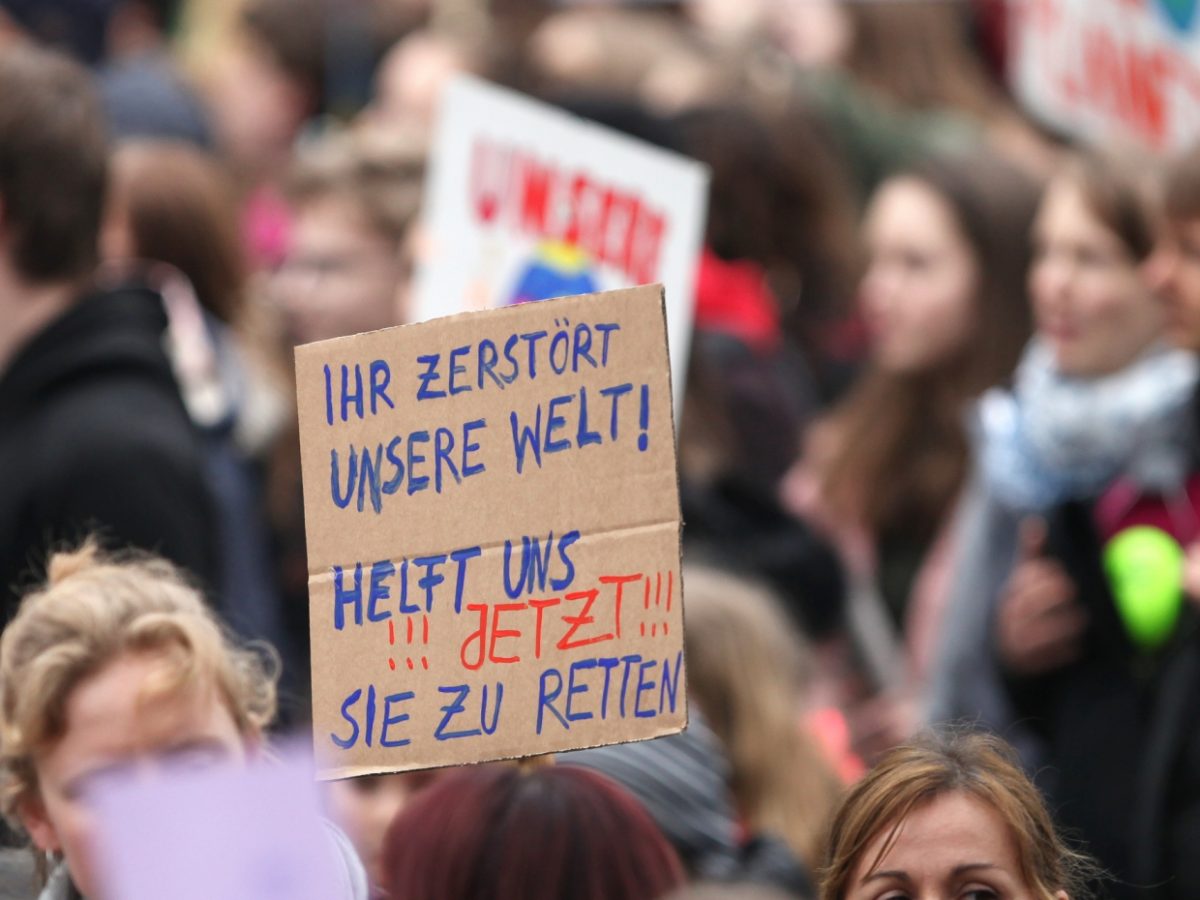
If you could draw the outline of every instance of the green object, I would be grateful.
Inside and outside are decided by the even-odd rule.
[[[1131,639],[1142,650],[1154,650],[1170,639],[1183,608],[1183,590],[1182,585],[1184,554],[1178,542],[1166,532],[1152,526],[1135,526],[1122,531],[1109,541],[1104,550],[1104,566],[1109,578],[1119,615]]]

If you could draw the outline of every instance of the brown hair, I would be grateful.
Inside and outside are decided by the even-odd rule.
[[[929,372],[897,374],[871,368],[826,421],[835,446],[821,474],[825,495],[835,513],[860,523],[876,534],[898,528],[923,540],[932,540],[966,475],[968,445],[962,418],[965,404],[987,388],[1009,378],[1031,331],[1031,314],[1026,292],[1026,275],[1030,261],[1029,235],[1037,203],[1037,185],[1001,160],[978,154],[938,159],[895,177],[914,178],[931,188],[948,205],[975,257],[977,271],[976,318],[972,336],[956,356]]]
[[[122,205],[138,258],[168,263],[179,269],[189,280],[201,305],[229,324],[239,319],[245,304],[246,267],[240,237],[237,201],[233,184],[215,159],[188,144],[166,141],[137,141],[122,145],[113,156],[113,195]]]
[[[1165,212],[1172,219],[1193,219],[1200,218],[1200,142],[1185,152],[1178,155],[1169,163],[1164,181]]]
[[[1060,170],[1061,176],[1078,187],[1089,210],[1120,239],[1135,261],[1142,262],[1153,252],[1158,234],[1159,214],[1152,180],[1148,173],[1151,169],[1139,164],[1139,158],[1092,151],[1080,153],[1068,159]]]
[[[684,152],[707,165],[711,172],[705,242],[722,259],[750,260],[762,266],[782,306],[781,317],[806,349],[816,350],[816,327],[843,313],[857,273],[854,234],[854,204],[846,177],[819,122],[797,105],[767,113],[746,110],[744,99],[722,105],[693,108],[673,120],[683,139]]]
[[[979,800],[999,813],[1012,833],[1025,882],[1041,900],[1048,900],[1061,889],[1077,900],[1085,894],[1085,882],[1099,871],[1088,858],[1069,848],[1057,832],[1040,793],[1021,770],[1010,747],[992,735],[951,731],[924,737],[889,751],[864,779],[851,790],[834,816],[821,878],[819,900],[843,900],[851,886],[850,881],[864,854],[881,833],[888,833],[882,849],[871,862],[871,871],[879,865],[891,846],[904,819],[916,809],[947,794],[961,793]]]
[[[332,24],[333,4],[323,0],[246,0],[241,6],[239,24],[243,32],[265,52],[285,75],[303,90],[309,102],[311,111],[317,108],[325,85],[327,30]]]
[[[984,118],[1004,108],[1003,95],[968,42],[969,10],[963,0],[910,0],[904,3],[851,3],[844,6],[854,29],[846,66],[856,77],[878,93],[902,105],[919,109],[955,108]]]
[[[741,814],[753,828],[774,833],[786,841],[796,854],[810,865],[819,860],[826,824],[841,794],[841,785],[811,738],[802,730],[800,721],[811,662],[807,657],[807,646],[771,592],[751,581],[709,569],[687,568],[684,574],[687,586],[686,639],[689,690],[724,747],[731,765],[731,789]]]
[[[150,555],[105,556],[91,540],[75,551],[55,553],[49,561],[46,584],[28,594],[0,639],[0,808],[11,820],[22,802],[37,792],[35,755],[62,738],[66,727],[66,706],[71,693],[83,681],[126,653],[156,653],[164,657],[164,679],[153,684],[155,696],[166,696],[201,679],[212,679],[242,735],[256,738],[275,715],[275,656],[234,646],[199,593],[172,564]]]
[[[437,898],[441,900],[657,900],[685,884],[685,873],[674,849],[641,804],[616,783],[596,773],[572,766],[549,766],[532,770],[502,765],[464,766],[418,794],[394,819],[384,840],[383,865],[388,896],[399,898]]]
[[[6,48],[0,58],[0,220],[11,237],[12,264],[23,278],[38,283],[78,279],[90,275],[96,263],[97,241],[105,194],[107,140],[102,108],[86,70],[58,53],[22,46]]]
[[[424,160],[417,148],[365,134],[338,134],[323,138],[301,152],[285,183],[287,200],[295,206],[303,206],[331,196],[343,197],[353,203],[362,213],[370,227],[389,240],[401,242],[416,219],[421,195]]]

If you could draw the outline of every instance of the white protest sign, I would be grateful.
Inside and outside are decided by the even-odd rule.
[[[1088,140],[1132,142],[1153,151],[1181,151],[1200,137],[1200,0],[1025,0],[1012,4],[1011,43],[1013,49],[1011,79],[1014,91],[1029,111],[1050,126]]]
[[[502,307],[529,300],[588,293],[660,282],[666,287],[668,328],[677,406],[681,398],[693,316],[695,275],[702,243],[707,193],[707,171],[701,164],[625,136],[526,97],[465,76],[452,82],[444,94],[424,200],[424,240],[419,254],[414,295],[414,317],[419,321],[457,312]]]

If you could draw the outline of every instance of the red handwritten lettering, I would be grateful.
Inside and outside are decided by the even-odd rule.
[[[645,284],[661,277],[659,269],[667,225],[665,214],[648,206],[635,192],[610,184],[603,184],[587,172],[566,170],[527,151],[480,139],[473,148],[469,185],[471,207],[476,219],[483,225],[503,224],[532,238],[561,241],[585,251],[594,261],[619,269],[632,281]]]
[[[580,613],[576,616],[564,615],[561,619],[570,626],[568,630],[556,646],[561,650],[568,650],[613,639],[615,635],[611,632],[582,639],[573,640],[575,633],[583,626],[593,624],[596,619],[589,613],[599,594],[599,590],[594,588],[589,590],[569,593],[564,597],[568,601],[575,601],[582,600],[586,601]]]
[[[542,654],[542,641],[544,614],[544,610],[550,607],[560,605],[561,599],[557,597],[544,599],[530,599],[528,602],[529,606],[536,609],[535,640],[535,658],[540,659]]]
[[[495,663],[513,663],[520,662],[520,655],[502,657],[496,655],[496,644],[498,640],[509,638],[519,638],[521,634],[520,629],[502,629],[498,626],[501,613],[519,611],[527,609],[526,603],[501,603],[494,605],[492,613],[492,626],[488,652],[488,661]]]

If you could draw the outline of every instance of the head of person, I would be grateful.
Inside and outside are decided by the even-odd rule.
[[[699,106],[680,113],[671,121],[685,153],[708,166],[711,173],[705,243],[720,260],[753,263],[760,267],[784,328],[792,333],[804,349],[817,352],[824,325],[842,316],[859,270],[854,245],[854,203],[846,174],[818,121],[809,112],[795,105],[767,116],[746,109],[740,102]],[[707,285],[702,276],[698,290],[703,293]]]
[[[47,582],[28,594],[0,640],[0,796],[5,814],[25,830],[38,850],[62,857],[77,888],[88,898],[102,898],[93,859],[97,826],[91,800],[107,780],[131,772],[152,776],[164,767],[243,763],[255,753],[275,709],[275,681],[265,656],[232,645],[198,591],[168,562],[150,557],[120,559],[103,555],[91,541],[76,551],[55,553],[49,560]]]
[[[1030,256],[1027,237],[1037,202],[1037,188],[1018,170],[984,154],[936,159],[885,180],[870,201],[863,224],[868,266],[860,287],[861,311],[873,341],[871,364],[843,402],[809,437],[797,496],[819,497],[834,521],[855,521],[872,533],[902,533],[906,540],[932,541],[960,488],[967,469],[968,440],[962,423],[965,405],[988,388],[1009,379],[1029,335],[1029,306],[1024,289]]]
[[[904,3],[843,3],[849,35],[841,63],[858,82],[894,104],[917,109],[952,109],[988,119],[1003,107],[1002,95],[971,38],[971,4],[941,0],[910,0]]]
[[[1146,267],[1147,280],[1165,306],[1166,320],[1166,335],[1175,345],[1194,351],[1200,351],[1200,144],[1173,160],[1168,168],[1163,189],[1165,222],[1157,246]]]
[[[98,237],[106,188],[108,147],[103,110],[86,70],[60,54],[30,46],[6,48],[0,59],[0,171],[0,266],[21,283],[34,286],[78,281],[91,275],[96,262]]]
[[[672,847],[642,807],[623,790],[600,775],[576,767],[552,766],[527,771],[508,764],[465,768],[422,792],[401,812],[387,833],[384,852],[385,888],[392,897],[435,897],[446,900],[657,900],[686,883],[683,868]]]
[[[233,32],[204,73],[204,85],[220,147],[247,185],[272,182],[288,158],[304,122],[318,110],[325,81],[328,17],[333,15],[334,6],[321,0],[248,0],[240,4]]]
[[[863,313],[874,341],[874,364],[889,374],[909,377],[953,372],[962,376],[969,391],[976,392],[1005,378],[1011,372],[1030,330],[1024,284],[1029,262],[1027,235],[1037,202],[1036,187],[1023,175],[998,159],[959,156],[934,160],[884,180],[868,203],[863,226],[868,265],[860,290]]]
[[[121,144],[113,154],[109,197],[100,244],[101,254],[106,261],[161,262],[173,266],[189,280],[201,305],[222,321],[234,323],[243,311],[247,272],[240,239],[238,205],[232,181],[214,157],[190,145],[173,141],[139,140]]]
[[[1115,373],[1131,363],[1162,335],[1165,318],[1140,268],[1153,252],[1159,222],[1152,185],[1128,162],[1092,155],[1076,157],[1067,163],[1051,181],[1043,194],[1033,231],[1035,260],[1030,272],[1029,289],[1039,336],[1046,342],[1061,373],[1071,377],[1094,378]]]
[[[1080,900],[1084,878],[1093,874],[1088,860],[1066,846],[1058,834],[1038,790],[1020,769],[1010,748],[993,736],[962,732],[927,737],[893,749],[848,793],[831,823],[819,900],[872,900],[885,896],[918,896],[924,898],[1003,897],[1015,900]]]
[[[690,695],[723,745],[731,766],[731,787],[741,815],[753,829],[778,835],[808,864],[815,864],[826,822],[841,793],[839,783],[812,740],[801,730],[800,719],[806,703],[812,664],[804,641],[775,596],[767,589],[747,579],[713,569],[690,567],[684,571],[688,592],[685,634]]]
[[[285,187],[293,218],[289,251],[270,289],[282,308],[286,331],[294,343],[303,343],[392,326],[406,320],[406,290],[409,278],[408,243],[419,205],[423,164],[420,156],[402,146],[344,135],[327,139],[299,157]]]
[[[331,781],[324,784],[325,805],[330,817],[347,835],[363,863],[373,884],[382,884],[384,877],[382,862],[383,843],[387,830],[397,815],[419,790],[432,783],[440,775],[435,769],[410,772],[381,774]]]
[[[380,63],[375,78],[374,95],[365,120],[373,126],[412,135],[415,139],[427,141],[431,138],[443,90],[448,82],[461,73],[482,75],[486,67],[486,51],[481,43],[427,29],[418,29],[405,36],[387,51]]]

